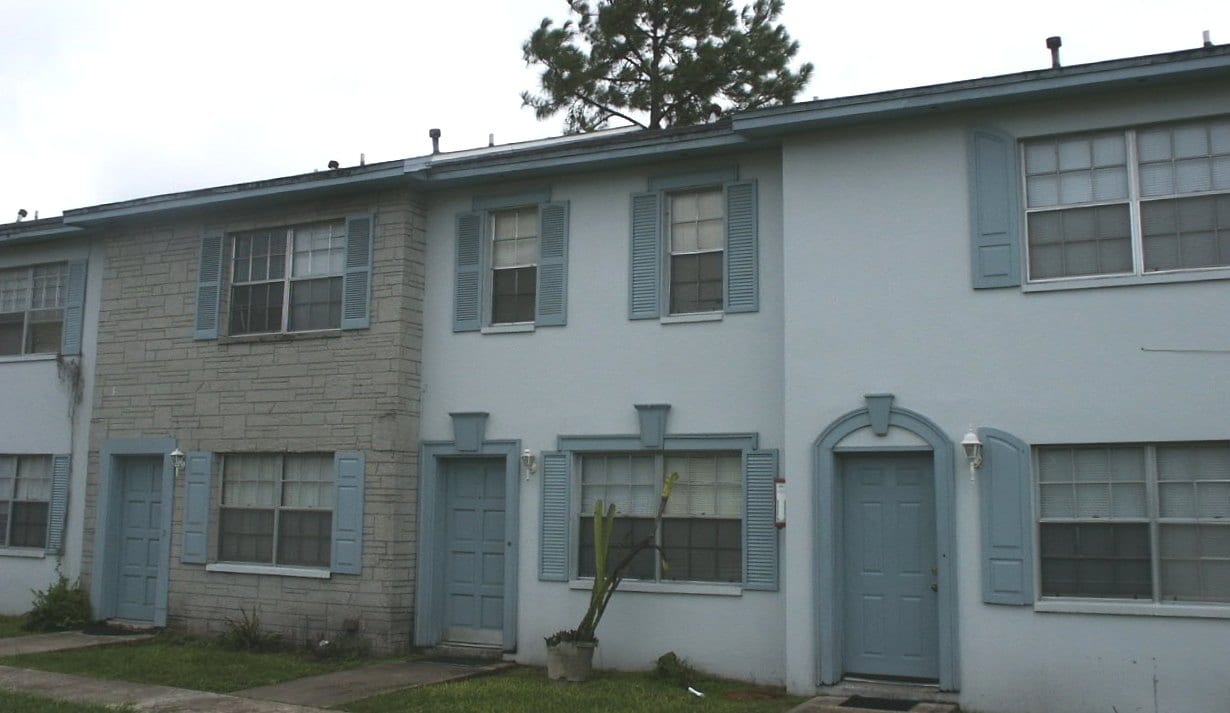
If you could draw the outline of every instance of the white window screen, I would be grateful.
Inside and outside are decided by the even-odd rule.
[[[21,501],[49,501],[51,493],[51,474],[52,458],[48,456],[22,456],[17,459],[17,479],[14,500]]]
[[[679,477],[667,505],[665,516],[670,517],[707,517],[738,518],[742,516],[743,496],[740,455],[735,454],[697,455],[666,456],[664,469],[667,474],[677,472]]]
[[[17,268],[19,269],[0,270],[0,313],[24,311],[29,308],[30,300],[30,271],[26,268]]]
[[[1147,516],[1144,453],[1143,448],[1098,447],[1094,448],[1046,449],[1039,456],[1039,476],[1041,492],[1042,518],[1143,518]]]
[[[511,268],[537,265],[539,252],[539,224],[537,207],[514,209],[492,213],[493,268]]]
[[[285,480],[283,484],[283,494],[282,505],[293,508],[333,508],[333,478],[334,464],[333,459],[330,455],[312,454],[310,455],[287,455],[285,462]]]
[[[671,242],[671,252],[677,254],[716,250],[723,250],[725,242],[722,199],[722,190],[677,194],[670,196]]]
[[[281,477],[281,456],[269,454],[227,454],[224,461],[223,497],[222,506],[266,508],[278,505],[278,488]]]
[[[592,515],[597,500],[603,500],[604,508],[615,503],[618,514],[652,517],[656,514],[661,486],[661,478],[655,467],[655,457],[651,455],[586,455],[581,458],[581,515]]]
[[[293,239],[293,277],[340,275],[344,270],[345,224],[340,222],[295,227],[292,229]]]

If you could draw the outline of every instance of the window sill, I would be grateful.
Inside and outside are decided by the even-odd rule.
[[[327,330],[321,330],[298,332],[255,334],[247,335],[231,335],[219,336],[216,341],[220,344],[265,343],[280,343],[311,339],[330,338],[337,338],[342,336],[342,329],[331,329]]]
[[[724,317],[724,312],[719,311],[715,312],[708,312],[662,316],[659,321],[663,324],[674,324],[704,322],[722,321]]]
[[[1090,599],[1086,600],[1053,598],[1037,600],[1034,605],[1035,612],[1053,613],[1125,615],[1132,616],[1200,618],[1230,619],[1230,606],[1213,604],[1155,602],[1140,602],[1105,599]]]
[[[481,334],[528,333],[535,331],[535,323],[513,323],[511,324],[504,324],[481,327]]]
[[[646,582],[625,580],[620,583],[619,592],[633,592],[671,594],[726,596],[741,596],[743,592],[741,585],[697,582]],[[593,579],[574,579],[569,581],[569,589],[591,591],[593,586]]]
[[[219,572],[305,578],[322,579],[331,579],[331,570],[319,568],[278,566],[222,562],[207,564],[205,568],[207,572]]]
[[[53,361],[57,359],[58,355],[54,353],[38,353],[40,354],[17,355],[8,355],[0,356],[0,363],[13,363],[26,362],[49,361]]]
[[[1205,269],[1148,273],[1141,275],[1114,275],[1071,278],[1059,278],[1052,280],[1026,283],[1022,288],[1023,292],[1042,292],[1127,286],[1192,282],[1230,279],[1230,268],[1207,268]]]
[[[0,547],[0,557],[9,557],[35,559],[44,559],[46,556],[46,550],[38,548]]]

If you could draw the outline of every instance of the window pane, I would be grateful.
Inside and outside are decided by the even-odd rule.
[[[13,499],[21,501],[46,501],[50,499],[51,487],[51,468],[52,460],[50,456],[17,456],[16,485]],[[0,492],[0,497],[7,497],[7,492]]]
[[[41,548],[45,547],[48,517],[48,502],[13,502],[12,507],[12,517],[9,546],[16,547],[24,547]]]
[[[220,511],[219,557],[220,561],[264,563],[273,564],[273,544],[274,510],[222,509]]]
[[[332,513],[327,511],[300,511],[282,510],[279,516],[278,565],[329,566],[331,559],[331,523]]]
[[[663,524],[662,542],[667,564],[663,570],[662,579],[696,581],[738,582],[742,580],[742,529],[740,520],[689,519],[664,519]]]
[[[345,224],[339,222],[294,227],[291,231],[293,236],[292,277],[332,275],[340,274],[344,267],[345,233]]]
[[[341,320],[341,299],[342,277],[330,277],[321,279],[299,280],[291,282],[289,331],[301,331],[339,328]]]
[[[1142,202],[1141,211],[1145,264],[1146,271],[1226,266],[1230,264],[1230,195]]]
[[[277,505],[278,484],[281,479],[282,463],[281,456],[270,454],[229,454],[224,456],[222,505],[227,506],[256,507],[273,507]]]
[[[0,314],[0,355],[18,355],[23,353],[23,343],[24,313],[12,313],[10,314]]]
[[[715,311],[721,310],[723,305],[723,252],[715,252],[686,255],[673,255],[671,259],[670,312],[676,314]]]
[[[608,573],[633,549],[635,544],[653,536],[653,520],[646,518],[620,518],[615,520],[612,527],[610,552],[608,559]],[[596,571],[594,551],[593,516],[579,517],[578,547],[578,577],[593,577]],[[650,548],[639,552],[626,570],[625,578],[654,580],[656,550]]]
[[[1152,589],[1148,524],[1084,524],[1040,523],[1042,591],[1043,596],[1074,596],[1152,599]]]
[[[1230,602],[1230,525],[1163,525],[1159,527],[1161,570],[1161,594],[1164,600]]]
[[[35,266],[32,270],[32,280],[31,309],[53,309],[65,307],[66,296],[67,264],[60,264]]]
[[[1087,137],[1080,137],[1032,142],[1025,146],[1027,205],[1031,208],[1078,204],[1096,201],[1120,200],[1128,197],[1126,154],[1124,134],[1118,133]]]
[[[330,454],[285,455],[283,494],[282,505],[295,508],[317,508],[332,509],[333,503],[334,457]]]
[[[0,499],[0,547],[8,546],[8,516],[10,503]]]
[[[679,478],[668,502],[666,512],[667,516],[686,517],[742,517],[741,458],[740,454],[699,454],[697,455],[667,456],[665,460],[665,473],[678,472]]]
[[[1029,214],[1027,221],[1031,279],[1131,272],[1132,266],[1130,215],[1127,204]]]
[[[27,336],[27,346],[26,353],[33,354],[45,354],[56,353],[60,352],[63,317],[63,309],[50,309],[49,310],[33,311],[29,313]]]
[[[30,268],[18,268],[16,269],[0,270],[0,313],[22,312],[30,308]]]
[[[229,330],[231,334],[244,334],[276,332],[282,330],[283,282],[249,285],[236,285],[232,290]]]
[[[1121,446],[1115,447],[1086,446],[1067,448],[1042,448],[1038,450],[1039,487],[1042,518],[1142,518],[1146,516],[1145,476],[1145,451],[1142,447]]]
[[[522,268],[501,269],[493,271],[492,323],[499,324],[503,323],[534,322],[535,315],[537,267],[525,267]]]

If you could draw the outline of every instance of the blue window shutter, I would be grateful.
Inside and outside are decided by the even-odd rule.
[[[361,574],[365,465],[365,457],[362,452],[342,451],[335,454],[334,510],[332,520],[332,561],[331,570],[336,573]]]
[[[1033,528],[1030,451],[1027,444],[1010,434],[990,428],[980,428],[978,434],[983,446],[983,464],[978,472],[981,527],[983,601],[992,604],[1028,605],[1033,603]]]
[[[482,302],[481,298],[483,278],[482,263],[482,212],[466,212],[458,214],[456,222],[455,268],[453,332],[476,331],[481,328]]]
[[[536,301],[536,326],[561,326],[566,324],[567,310],[567,277],[569,222],[569,206],[567,202],[545,203],[540,206],[540,253]]]
[[[540,542],[539,579],[545,581],[567,581],[569,577],[569,551],[571,511],[571,491],[570,454],[565,452],[544,452],[541,457],[542,469],[542,504]]]
[[[971,241],[972,277],[974,289],[1017,286],[1021,284],[1020,257],[1021,253],[1016,140],[1011,136],[991,129],[979,129],[972,132],[970,140],[971,162],[970,175],[972,208],[971,219],[972,232]]]
[[[84,321],[84,310],[87,262],[82,260],[70,262],[68,266],[68,278],[67,291],[63,322],[61,354],[68,356],[80,355],[82,347],[82,333]]]
[[[219,334],[219,318],[223,249],[224,237],[222,233],[211,233],[202,237],[199,254],[197,296],[194,338],[200,340],[217,338]]]
[[[211,501],[211,479],[213,467],[213,454],[209,452],[194,451],[186,454],[183,517],[183,541],[180,561],[187,563],[203,564],[207,562],[208,527]]]
[[[348,216],[346,226],[347,234],[345,248],[345,270],[343,276],[343,288],[341,329],[346,330],[367,328],[370,323],[370,310],[374,217],[369,214]]]
[[[631,239],[629,319],[657,319],[660,314],[661,269],[663,258],[663,248],[661,242],[661,194],[653,192],[633,195],[631,201]]]
[[[725,187],[726,252],[725,257],[725,289],[724,312],[731,313],[758,311],[758,229],[757,184],[753,181],[728,183]]]
[[[66,525],[66,518],[71,472],[71,455],[65,454],[52,456],[51,489],[49,506],[48,523],[45,551],[51,553],[58,553],[63,545],[63,535]]]
[[[744,589],[777,591],[779,587],[778,552],[778,531],[775,525],[775,513],[776,501],[774,480],[778,472],[778,450],[757,450],[745,452],[743,467],[745,498],[744,523]]]

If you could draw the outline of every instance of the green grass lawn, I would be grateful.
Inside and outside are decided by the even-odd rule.
[[[211,641],[170,634],[162,634],[151,639],[98,647],[0,658],[0,664],[88,676],[96,678],[139,682],[224,693],[359,666],[366,661],[323,661],[311,659],[297,652],[261,653],[228,650]]]
[[[410,713],[436,711],[455,713],[490,713],[572,713],[579,711],[598,713],[670,713],[686,711],[710,711],[736,713],[783,713],[805,699],[785,696],[779,692],[733,681],[706,679],[696,683],[695,687],[706,694],[703,698],[695,696],[682,687],[644,673],[597,672],[591,681],[579,684],[549,682],[542,668],[521,667],[505,673],[391,693],[345,705],[340,709],[354,713]],[[726,693],[742,694],[740,698],[727,698]],[[756,695],[773,696],[758,699]]]
[[[0,690],[0,711],[7,713],[122,713],[132,710],[128,707],[118,708],[96,705],[62,702],[44,698]]]
[[[31,632],[21,629],[25,619],[24,615],[13,616],[7,615],[0,615],[0,638],[5,638],[28,635],[39,632]]]

